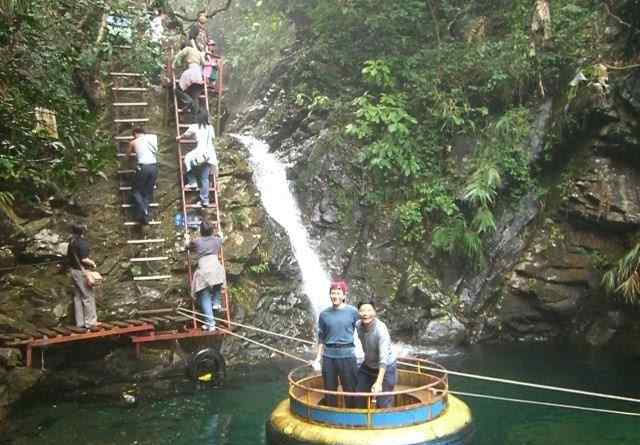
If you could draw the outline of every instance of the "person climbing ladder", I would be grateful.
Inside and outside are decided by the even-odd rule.
[[[226,280],[224,267],[218,260],[224,238],[220,230],[217,235],[213,235],[213,225],[207,221],[203,221],[200,226],[200,237],[192,241],[187,232],[184,240],[186,248],[195,252],[198,258],[198,267],[193,276],[191,284],[191,291],[192,297],[197,299],[206,317],[206,322],[201,329],[211,331],[215,329],[215,322],[212,311],[221,309],[221,302],[222,288]]]
[[[181,142],[187,138],[195,137],[196,147],[184,156],[184,163],[185,167],[187,184],[185,187],[194,190],[199,187],[199,199],[198,203],[203,207],[209,207],[209,177],[213,166],[215,176],[218,167],[218,163],[214,145],[215,133],[214,129],[209,121],[209,116],[206,109],[201,109],[196,117],[196,124],[191,124],[184,133],[176,138],[177,142]]]
[[[152,202],[154,189],[158,172],[156,155],[158,151],[158,143],[157,135],[151,134],[147,134],[143,128],[134,128],[132,131],[133,139],[129,143],[127,153],[127,157],[132,155],[135,150],[137,161],[137,165],[133,185],[133,191],[132,196],[134,207],[135,218],[143,224],[148,224],[150,220],[149,204]]]

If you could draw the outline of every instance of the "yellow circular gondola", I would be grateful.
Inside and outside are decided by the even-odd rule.
[[[289,398],[279,403],[267,423],[267,444],[272,445],[427,445],[465,445],[470,443],[473,435],[473,426],[471,412],[465,403],[448,393],[448,381],[446,371],[439,365],[423,360],[405,358],[399,361],[396,391],[374,395],[367,393],[348,393],[327,391],[323,389],[322,379],[320,375],[308,373],[309,367],[296,368],[289,375]],[[366,409],[344,409],[344,396],[366,398]],[[376,409],[374,400],[381,395],[388,395],[394,398],[393,406],[385,409]],[[322,399],[327,394],[336,394],[340,402],[338,407],[322,406]]]

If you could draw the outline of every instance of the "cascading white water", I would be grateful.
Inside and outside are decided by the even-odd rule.
[[[289,183],[286,176],[286,167],[274,154],[269,152],[269,146],[263,141],[251,136],[239,135],[232,135],[247,147],[250,155],[249,162],[253,170],[253,180],[260,193],[262,203],[269,216],[283,227],[289,238],[292,249],[301,271],[303,285],[302,289],[309,299],[314,310],[316,318],[323,309],[329,306],[328,290],[330,285],[329,275],[323,267],[318,256],[310,245],[307,232],[302,222],[301,214],[295,199],[289,187]]]

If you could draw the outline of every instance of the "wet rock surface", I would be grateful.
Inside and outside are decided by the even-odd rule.
[[[640,224],[640,177],[634,167],[628,163],[598,156],[589,159],[585,171],[573,182],[568,204],[568,210],[572,216],[588,225],[598,226],[605,230],[616,232],[632,231],[638,228]]]

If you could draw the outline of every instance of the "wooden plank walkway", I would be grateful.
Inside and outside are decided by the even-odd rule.
[[[41,327],[25,332],[3,333],[0,337],[0,346],[24,349],[24,360],[27,367],[32,367],[32,354],[34,348],[40,348],[72,342],[85,341],[91,341],[120,336],[127,336],[136,347],[136,352],[140,353],[140,344],[143,343],[219,335],[223,334],[219,331],[203,331],[191,318],[180,315],[174,312],[163,310],[161,315],[134,318],[123,320],[110,320],[90,329],[80,328],[75,326]]]

